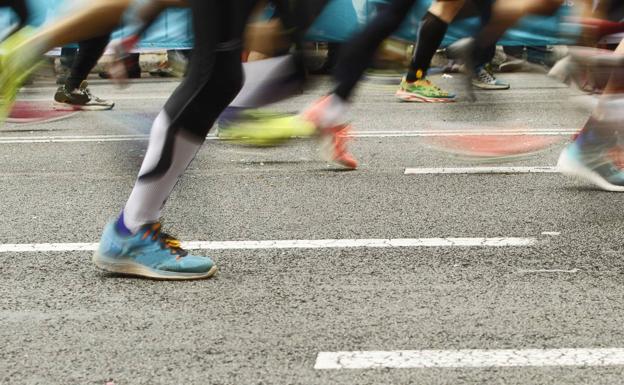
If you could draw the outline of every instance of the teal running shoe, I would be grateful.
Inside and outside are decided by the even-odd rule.
[[[105,227],[99,246],[93,257],[93,261],[97,267],[110,272],[122,274],[167,280],[179,280],[200,279],[212,276],[218,270],[210,258],[191,255],[181,248],[180,241],[160,231],[160,223],[144,225],[136,234],[127,237],[118,233],[114,220]]]
[[[624,172],[617,166],[609,155],[605,146],[601,146],[594,148],[588,147],[581,147],[577,140],[566,147],[561,153],[557,165],[559,172],[567,176],[576,177],[591,183],[603,190],[615,192],[624,192]]]

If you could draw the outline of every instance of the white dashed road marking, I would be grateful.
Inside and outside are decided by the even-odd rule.
[[[351,136],[357,138],[393,138],[416,137],[466,136],[485,135],[510,136],[521,136],[525,135],[532,136],[567,136],[577,131],[563,130],[558,131],[550,130],[524,130],[520,131],[514,130],[482,130],[478,131],[472,130],[413,130],[411,131],[360,131],[354,132]],[[0,138],[0,144],[50,143],[96,142],[129,141],[148,141],[149,135],[112,135],[87,135],[65,136],[6,136]],[[218,138],[214,135],[210,135],[205,139],[210,140],[217,140]]]
[[[228,250],[251,249],[289,249],[350,248],[390,248],[413,247],[514,247],[531,246],[537,242],[536,238],[501,237],[499,238],[412,238],[390,239],[331,239],[309,240],[275,240],[253,241],[202,241],[182,242],[185,248],[193,250]],[[28,243],[26,244],[0,244],[0,253],[17,252],[15,253],[32,252],[93,251],[97,249],[97,243]]]
[[[386,368],[476,368],[501,367],[554,366],[607,366],[624,365],[624,348],[603,348],[601,349],[533,349],[511,350],[421,350],[399,351],[364,351],[342,352],[320,352],[317,357],[314,369],[363,369]]]
[[[404,174],[407,175],[442,174],[513,174],[536,173],[559,173],[557,167],[547,166],[539,166],[535,167],[452,167],[430,168],[406,168]]]

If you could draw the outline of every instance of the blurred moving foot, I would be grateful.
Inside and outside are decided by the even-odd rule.
[[[505,90],[510,88],[509,84],[499,80],[494,76],[491,66],[488,63],[487,65],[478,67],[476,70],[475,75],[472,79],[472,85],[477,88],[487,90]]]
[[[336,124],[327,126],[321,125],[322,117],[325,115],[330,103],[330,97],[328,96],[320,99],[302,114],[303,119],[313,123],[317,129],[321,142],[321,155],[323,159],[327,161],[347,169],[356,169],[358,165],[357,160],[348,152],[347,143],[351,139],[350,132],[352,127],[348,124]]]
[[[141,78],[141,74],[142,70],[141,69],[139,59],[141,55],[137,53],[133,53],[128,55],[124,62],[126,74],[127,79],[137,79]],[[112,77],[110,71],[102,71],[99,73],[99,77],[105,79],[111,79]]]
[[[127,78],[130,79],[137,79],[141,78],[141,72],[140,68],[132,67],[128,72],[128,74]],[[110,79],[112,78],[111,74],[107,71],[102,71],[98,74],[100,78],[105,79]]]
[[[475,53],[475,38],[462,38],[447,47],[445,51],[449,59],[453,61],[453,62],[462,63],[462,71],[464,75],[463,83],[465,92],[468,100],[472,101],[476,100],[473,90],[473,84],[472,80],[475,76],[474,70],[475,68],[473,57]]]
[[[188,64],[188,59],[183,50],[167,50],[167,59],[159,63],[157,67],[148,72],[150,75],[156,77],[183,77],[186,71]]]
[[[24,27],[5,40],[0,45],[0,123],[5,121],[11,110],[17,94],[24,83],[28,80],[30,76],[38,67],[42,59],[24,45],[28,38],[33,34],[35,29],[31,27]]]
[[[624,172],[614,163],[614,159],[609,156],[609,150],[611,146],[581,146],[580,141],[577,139],[563,150],[560,155],[557,166],[560,172],[567,176],[576,177],[586,181],[606,191],[620,192],[624,192]]]
[[[508,57],[504,62],[499,65],[499,71],[502,72],[514,72],[519,71],[523,68],[526,61],[522,59],[512,57]]]
[[[116,222],[110,222],[105,228],[98,248],[93,257],[93,261],[97,267],[110,272],[121,274],[168,280],[179,280],[200,279],[212,276],[217,269],[213,261],[207,257],[191,255],[180,246],[180,241],[160,231],[160,223],[149,224],[142,227],[136,234],[125,236],[119,233]]]
[[[149,71],[149,75],[156,77],[176,77],[173,70],[168,64],[169,63],[165,61],[160,63],[159,63],[157,67]]]
[[[547,75],[558,80],[568,85],[576,85],[578,89],[584,92],[592,94],[596,93],[600,94],[605,86],[612,72],[611,68],[607,66],[603,67],[599,65],[585,65],[578,62],[578,55],[585,55],[589,56],[592,51],[586,50],[578,50],[575,56],[569,55],[557,61]],[[600,49],[593,52],[600,53]]]
[[[413,82],[408,82],[404,76],[395,95],[400,100],[408,102],[423,102],[436,103],[453,102],[455,99],[455,95],[444,91],[427,79],[420,79]]]
[[[264,147],[280,145],[291,139],[309,137],[315,135],[316,131],[315,125],[297,115],[266,112],[261,110],[251,109],[239,109],[234,116],[229,115],[227,111],[219,120],[219,126],[218,137],[223,140],[231,141],[238,144]]]
[[[82,81],[79,88],[70,91],[65,85],[59,87],[54,96],[56,108],[92,111],[110,110],[115,106],[114,102],[101,99],[93,95],[89,89],[87,81]]]

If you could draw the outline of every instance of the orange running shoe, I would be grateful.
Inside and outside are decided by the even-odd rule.
[[[339,165],[348,169],[356,169],[358,164],[356,159],[350,154],[347,148],[347,143],[350,138],[349,134],[351,127],[349,124],[341,124],[325,127],[321,122],[321,115],[326,108],[329,101],[329,97],[323,97],[309,108],[302,114],[303,118],[312,122],[317,128],[321,141],[321,156],[327,161]]]

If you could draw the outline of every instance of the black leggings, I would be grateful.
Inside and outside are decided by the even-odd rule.
[[[85,80],[102,55],[111,38],[110,34],[101,36],[80,42],[78,52],[73,61],[70,73],[66,81],[65,85],[67,89],[72,90],[78,88],[83,80]]]
[[[182,158],[186,155],[173,153],[177,137],[182,133],[200,143],[204,142],[207,133],[219,115],[235,97],[242,86],[243,76],[241,60],[242,48],[242,36],[246,22],[257,0],[189,0],[192,15],[195,44],[187,69],[187,76],[169,98],[164,107],[167,122],[158,141],[162,141],[162,147],[158,150],[159,156],[155,163],[139,176],[139,183],[165,178],[176,158]],[[150,147],[154,144],[150,138]],[[178,177],[176,172],[173,177]]]
[[[388,4],[380,5],[377,14],[366,26],[363,30],[359,32],[344,46],[334,71],[334,76],[337,83],[334,93],[344,100],[348,100],[357,84],[364,72],[370,65],[378,48],[385,39],[395,31],[406,17],[412,7],[418,0],[391,0]]]
[[[170,97],[164,108],[170,120],[172,130],[184,130],[203,140],[219,114],[234,98],[242,86],[243,76],[241,61],[243,32],[250,13],[257,0],[189,0],[192,11],[195,45],[187,70],[187,76]]]

